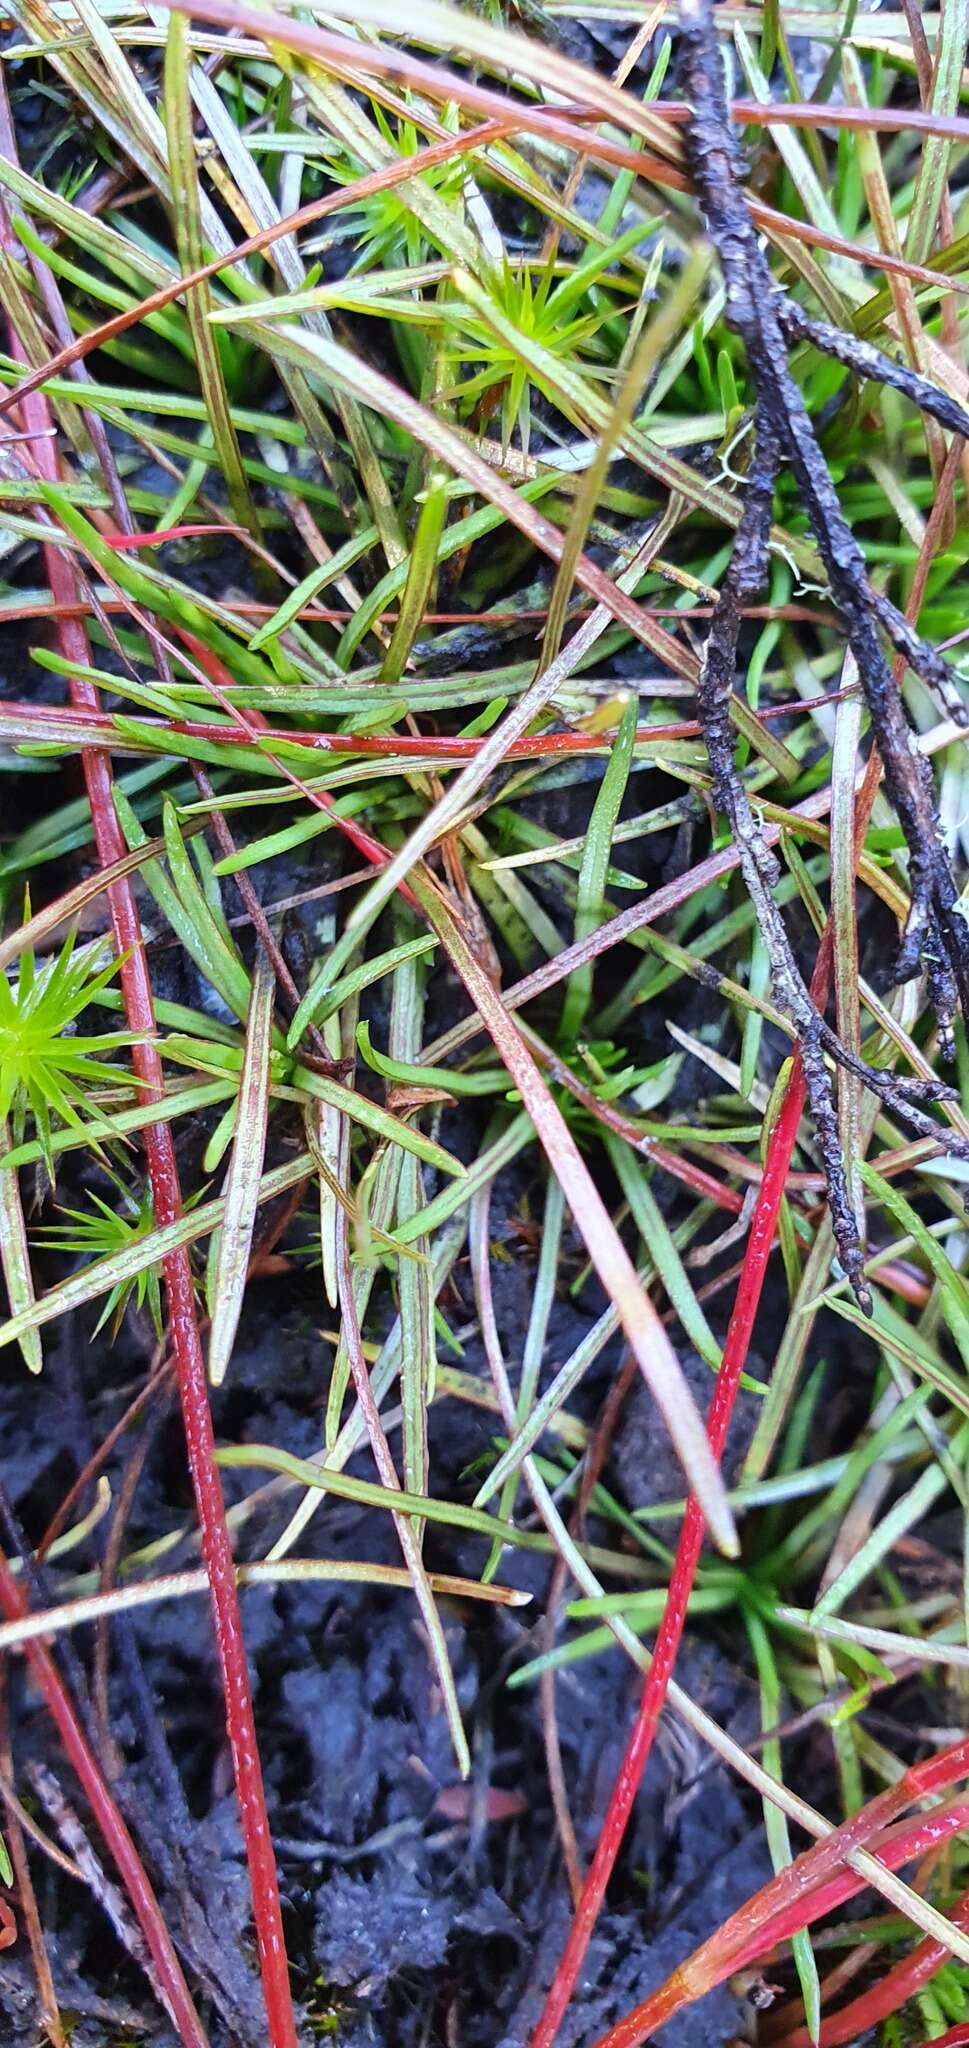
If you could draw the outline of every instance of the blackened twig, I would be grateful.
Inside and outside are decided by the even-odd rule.
[[[927,379],[857,335],[843,332],[826,322],[812,317],[795,301],[782,293],[776,293],[777,316],[789,341],[807,340],[820,351],[840,362],[860,379],[877,382],[895,389],[910,400],[920,411],[935,419],[942,427],[964,439],[969,439],[969,413],[951,396]]]
[[[774,993],[795,1024],[801,1045],[807,1086],[826,1178],[833,1226],[841,1263],[863,1308],[870,1309],[870,1297],[863,1275],[864,1255],[849,1194],[826,1052],[860,1079],[921,1136],[945,1140],[952,1150],[969,1158],[969,1146],[941,1129],[918,1105],[942,1099],[958,1100],[956,1091],[937,1079],[903,1078],[870,1067],[848,1049],[821,1016],[800,974],[773,891],[779,876],[775,859],[766,845],[735,762],[730,710],[740,628],[744,611],[763,585],[767,563],[773,486],[780,452],[764,415],[758,413],[754,454],[748,476],[745,503],[733,550],[713,613],[697,690],[698,715],[709,755],[716,802],[728,818],[770,963]]]
[[[950,668],[938,651],[923,639],[886,595],[869,585],[868,595],[873,610],[887,637],[912,670],[936,691],[946,713],[961,726],[969,726],[969,708],[961,692],[961,680]]]
[[[773,892],[780,875],[775,858],[767,846],[735,764],[730,708],[736,672],[737,649],[744,606],[763,586],[768,555],[773,489],[779,461],[779,445],[765,410],[760,408],[743,512],[711,622],[697,687],[697,710],[710,762],[715,800],[727,818],[739,852],[742,872],[769,958],[774,994],[789,1014],[799,1033],[807,1089],[825,1171],[833,1229],[842,1266],[862,1306],[870,1313],[871,1298],[864,1276],[864,1258],[839,1139],[837,1115],[829,1072],[824,1057],[822,1021],[799,972]]]
[[[864,556],[849,527],[788,360],[785,337],[810,339],[860,375],[881,377],[958,434],[969,433],[969,417],[945,396],[868,345],[809,320],[776,288],[744,201],[739,153],[727,110],[712,0],[681,0],[683,84],[693,111],[686,140],[694,182],[725,281],[727,322],[744,342],[756,398],[756,438],[744,511],[711,625],[698,692],[698,707],[710,758],[716,799],[730,821],[770,961],[775,988],[800,1036],[808,1093],[826,1173],[833,1226],[842,1264],[862,1304],[868,1306],[862,1254],[840,1146],[825,1049],[857,1073],[859,1064],[819,1017],[797,968],[772,892],[777,874],[735,767],[729,715],[742,610],[759,593],[767,562],[773,483],[782,457],[794,473],[855,661],[884,767],[885,780],[909,849],[911,909],[896,970],[900,979],[926,969],[943,1051],[950,1052],[956,1006],[969,1018],[969,934],[937,820],[932,773],[915,740],[879,637],[879,626],[913,668],[940,690],[948,709],[963,713],[951,673],[941,658],[870,584]],[[927,1092],[860,1065],[864,1082],[910,1122],[961,1153],[964,1145],[914,1106]]]
[[[789,370],[777,292],[744,203],[736,144],[728,118],[711,0],[682,0],[681,13],[685,85],[694,111],[687,139],[695,182],[725,278],[728,322],[743,338],[759,400],[796,477],[856,662],[885,770],[886,783],[909,849],[912,908],[896,971],[904,979],[926,967],[944,1051],[952,1047],[952,1021],[959,1004],[969,1016],[969,929],[958,908],[958,894],[938,828],[931,772],[915,742],[883,651],[863,553],[848,527],[799,390]]]

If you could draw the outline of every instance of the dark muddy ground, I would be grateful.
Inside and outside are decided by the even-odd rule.
[[[296,1984],[310,2014],[307,2031],[355,2048],[515,2048],[526,2041],[569,1917],[547,1780],[537,1688],[508,1691],[505,1681],[539,1629],[550,1561],[517,1553],[504,1559],[503,1576],[537,1596],[534,1611],[449,1606],[447,1632],[475,1760],[470,1788],[459,1790],[443,1714],[411,1600],[363,1588],[289,1587],[244,1593],[244,1612]],[[77,1632],[63,1661],[138,1837],[195,1981],[206,1988],[212,2042],[259,2048],[265,2033],[247,1933],[246,1891],[207,1606],[203,1598],[150,1607],[103,1639],[107,1686],[100,1683],[93,1631]],[[562,2041],[564,2048],[589,2043],[770,1874],[756,1805],[668,1719]],[[94,1310],[59,1325],[42,1381],[28,1387],[11,1351],[1,1359],[2,1485],[29,1543],[34,1545],[88,1456],[143,1381],[154,1340],[131,1314],[114,1346],[93,1334]],[[252,1288],[227,1387],[214,1400],[221,1440],[267,1440],[306,1456],[317,1449],[331,1359],[317,1274],[298,1259]],[[170,2039],[101,1898],[37,1858],[40,1905],[60,2000],[76,2016],[75,2048]],[[635,1675],[617,1650],[558,1678],[559,1737],[581,1851],[590,1852],[635,1699]],[[140,1464],[124,1541],[133,1550],[192,1518],[176,1406],[163,1391],[106,1466],[116,1504]],[[529,1309],[534,1253],[515,1226],[542,1199],[534,1154],[526,1154],[494,1186],[492,1232],[511,1252],[494,1270],[499,1331],[514,1371]],[[58,1802],[76,1798],[43,1711],[15,1659],[7,1677],[17,1783],[48,1830],[71,1842]],[[690,1638],[679,1676],[699,1700],[742,1741],[754,1736],[757,1704],[732,1623]],[[629,1506],[680,1492],[676,1463],[654,1424],[646,1390],[634,1389],[619,1422],[606,1477]],[[494,1418],[449,1398],[431,1410],[431,1472],[436,1491],[471,1499],[476,1465],[494,1446]],[[328,1498],[299,1546],[301,1553],[398,1561],[386,1518]],[[737,2001],[724,1990],[667,2030],[667,2048],[722,2048],[745,2023]],[[31,2038],[37,2006],[24,1939],[0,1970],[0,2006],[17,2038]],[[602,1308],[595,1285],[557,1302],[544,1365],[549,1377]],[[484,1373],[466,1265],[459,1264],[445,1303],[449,1325],[464,1337],[466,1368]],[[434,1567],[480,1572],[485,1549],[444,1529],[427,1530],[427,1558]],[[264,1555],[289,1509],[285,1499],[258,1510],[245,1527],[242,1555]],[[594,1423],[621,1360],[614,1345],[582,1386],[581,1415]],[[542,800],[546,821],[577,829],[590,800],[582,784]],[[689,855],[681,833],[642,842],[657,882]],[[472,1158],[484,1123],[466,1108],[449,1115],[445,1141]],[[198,1000],[174,951],[157,950],[159,991]],[[72,1574],[104,1565],[111,1517],[68,1562]],[[428,1026],[444,1027],[462,999],[443,975],[432,992]],[[676,992],[680,1020],[696,1029],[711,998],[690,985]],[[271,876],[274,890],[311,886],[325,870],[317,865]],[[627,1051],[648,1057],[663,1019],[627,1031]],[[72,1203],[97,1173],[64,1171],[57,1198]],[[392,1307],[381,1282],[367,1333],[380,1336]],[[69,1567],[48,1568],[41,1597],[56,1599]],[[230,1473],[226,1491],[235,1500],[262,1476]],[[181,1139],[190,1185],[202,1132]],[[283,1253],[305,1240],[309,1225],[298,1218],[281,1242]],[[578,1245],[563,1260],[564,1284],[582,1266]],[[160,1569],[192,1561],[190,1539]],[[65,1267],[47,1254],[46,1282]],[[683,1068],[683,1102],[698,1081]],[[373,1476],[365,1455],[351,1469]]]

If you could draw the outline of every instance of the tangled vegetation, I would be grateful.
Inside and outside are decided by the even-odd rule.
[[[5,1384],[25,1413],[58,1344],[126,1342],[128,1362],[58,1498],[23,1506],[0,1469],[0,1640],[30,1680],[0,1713],[12,1911],[32,1964],[31,2023],[57,2047],[73,2038],[39,1874],[53,1855],[106,1916],[157,2024],[194,2048],[353,2035],[369,1996],[360,1970],[342,2006],[308,1963],[244,1635],[246,1586],[370,1586],[414,1605],[459,1784],[471,1772],[486,1815],[475,1705],[455,1671],[455,1627],[506,1626],[508,1713],[538,1709],[556,1841],[548,1897],[569,1898],[570,1928],[489,2036],[462,2030],[461,1990],[433,1988],[409,2038],[632,2048],[725,1981],[755,1992],[761,2043],[969,2041],[967,1614],[969,991],[966,587],[969,5],[811,5],[419,4],[405,24],[386,0],[270,14],[225,0],[12,0],[0,76],[1,763],[11,807],[0,850],[0,1226]],[[663,1717],[738,1784],[775,1872],[627,2010],[582,2028],[583,1975],[610,1881],[636,1893],[622,1849]],[[134,1609],[207,1595],[249,1890],[230,1938],[201,1877],[179,1755],[144,1677],[115,1727],[109,1680]],[[586,1811],[564,1769],[556,1702],[603,1655],[644,1675],[610,1799]],[[326,1347],[311,1423],[274,1434],[271,1345],[254,1417],[231,1405],[240,1347],[270,1288]],[[632,1496],[609,1460],[640,1381],[675,1453],[676,1486]],[[190,1495],[138,1541],[138,1490],[174,1388]],[[721,1720],[675,1674],[685,1629],[726,1658],[760,1725]],[[40,1696],[71,1774],[69,1800],[45,1765],[21,1785],[18,1723]],[[470,1467],[440,1458],[439,1412],[486,1415],[488,1448]],[[509,1325],[500,1284],[511,1261],[530,1269],[527,1323]],[[588,1319],[565,1346],[558,1311],[584,1302]],[[124,1754],[151,1757],[157,1805]],[[339,1550],[342,1502],[359,1548]]]

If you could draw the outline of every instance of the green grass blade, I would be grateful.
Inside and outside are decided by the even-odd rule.
[[[10,1307],[15,1317],[31,1312],[36,1304],[27,1237],[17,1171],[0,1171],[0,1256]],[[25,1328],[19,1340],[21,1352],[29,1371],[36,1374],[42,1370],[43,1358],[40,1336],[35,1328]],[[0,1128],[0,1143],[6,1155],[9,1149],[9,1130],[5,1121]]]
[[[270,1093],[270,1067],[275,979],[268,959],[260,950],[253,971],[235,1134],[224,1193],[224,1210],[210,1288],[211,1320],[208,1351],[208,1372],[211,1385],[221,1386],[230,1359],[246,1287],[249,1257],[256,1218],[265,1150]]]
[[[187,273],[202,266],[208,253],[203,244],[198,175],[189,85],[190,29],[185,16],[173,11],[169,17],[164,74],[164,110],[167,132],[172,198],[172,220],[180,268]],[[216,337],[208,316],[211,305],[211,289],[205,282],[186,292],[186,303],[201,388],[214,447],[226,482],[233,519],[253,535],[258,537],[258,521],[244,472]]]
[[[612,841],[631,768],[639,705],[634,695],[626,704],[590,819],[579,875],[574,934],[578,943],[603,922],[606,879],[612,855]],[[592,1000],[593,968],[591,963],[572,972],[566,985],[560,1029],[565,1043],[573,1043],[580,1033]]]

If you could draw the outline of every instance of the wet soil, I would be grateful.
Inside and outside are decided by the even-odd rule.
[[[517,1551],[502,1559],[502,1577],[534,1594],[532,1610],[444,1602],[448,1639],[475,1763],[469,1786],[459,1784],[427,1650],[409,1595],[374,1588],[320,1585],[246,1590],[243,1609],[296,1988],[307,2014],[306,2036],[398,2048],[524,2048],[570,1916],[548,1785],[537,1687],[507,1688],[509,1674],[539,1647],[551,1559]],[[265,2030],[249,1939],[247,1895],[206,1599],[155,1604],[105,1631],[77,1630],[57,1654],[134,1829],[206,2014],[213,2047],[261,2048]],[[561,2042],[565,2048],[591,2042],[769,1874],[756,1806],[667,1722]],[[32,1549],[90,1455],[143,1383],[155,1340],[132,1311],[112,1347],[91,1308],[61,1322],[48,1344],[45,1375],[28,1386],[12,1352],[0,1356],[3,1512]],[[252,1283],[228,1383],[213,1399],[219,1439],[269,1442],[306,1456],[317,1450],[333,1352],[317,1271],[299,1254],[311,1231],[297,1216],[276,1250],[286,1266]],[[76,2018],[75,2047],[169,2040],[103,1875],[84,1885],[35,1856],[35,1882],[59,1999]],[[157,1568],[194,1563],[191,1508],[177,1406],[168,1385],[106,1462],[113,1509],[68,1559],[37,1574],[36,1599],[47,1602],[106,1565],[116,1504],[125,1500],[124,1550],[132,1552],[181,1526],[187,1537]],[[635,1675],[617,1650],[567,1670],[555,1685],[559,1736],[581,1854],[589,1855],[636,1697]],[[522,1221],[541,1212],[540,1166],[532,1150],[499,1176],[492,1195],[496,1313],[510,1368],[516,1373],[533,1285],[535,1242]],[[16,1782],[43,1826],[71,1851],[70,1812],[84,1809],[19,1659],[6,1674]],[[634,1388],[620,1420],[605,1476],[627,1506],[679,1493],[679,1475],[644,1389]],[[754,1734],[757,1706],[736,1636],[728,1625],[688,1641],[680,1676],[713,1715],[743,1740]],[[432,1489],[469,1500],[497,1438],[494,1415],[446,1397],[430,1413]],[[301,1554],[398,1563],[387,1518],[328,1497],[300,1543]],[[549,1378],[602,1310],[595,1283],[571,1294],[582,1247],[568,1237],[542,1376]],[[667,2031],[668,2048],[719,2048],[737,2033],[738,2003],[725,1990]],[[0,1972],[0,2008],[18,2037],[30,2038],[38,2012],[24,1936]],[[443,1303],[466,1370],[485,1376],[467,1268],[459,1262]],[[486,1547],[458,1532],[429,1528],[426,1557],[435,1569],[481,1573]],[[244,1523],[239,1556],[264,1556],[293,1502],[277,1495]],[[157,946],[152,961],[159,993],[198,1002],[195,974],[172,948]],[[535,801],[543,822],[578,829],[592,794],[583,781]],[[594,1425],[621,1361],[614,1343],[584,1382],[575,1410]],[[441,1137],[469,1160],[480,1146],[486,1113],[465,1105],[447,1116]],[[624,1033],[624,1048],[642,1060],[670,1047],[663,1022],[648,1011]],[[341,854],[330,847],[311,864],[270,871],[274,894],[312,885]],[[443,1029],[464,1003],[449,976],[432,983],[427,1030]],[[673,833],[637,845],[657,882],[685,857]],[[64,1163],[56,1199],[70,1205],[101,1183],[97,1166]],[[694,1030],[713,1014],[710,995],[689,985],[675,991],[676,1014]],[[366,1334],[379,1338],[394,1311],[388,1281],[378,1282]],[[187,1185],[197,1178],[202,1129],[179,1137]],[[264,1473],[225,1473],[230,1503],[264,1483]],[[40,1254],[39,1280],[46,1286],[68,1268],[59,1254]],[[675,1221],[681,1205],[670,1185],[659,1190]],[[372,1478],[366,1454],[350,1468]]]

